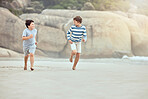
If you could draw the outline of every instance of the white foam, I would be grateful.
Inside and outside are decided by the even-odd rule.
[[[138,61],[148,61],[148,57],[142,56],[137,56],[129,57],[125,55],[121,58],[124,59],[126,59]]]

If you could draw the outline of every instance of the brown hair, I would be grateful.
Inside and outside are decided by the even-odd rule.
[[[31,23],[35,21],[32,20],[26,20],[26,23],[25,24],[28,29],[28,25],[29,27]]]
[[[72,19],[75,20],[78,22],[82,23],[82,18],[79,16],[76,16],[76,17]]]

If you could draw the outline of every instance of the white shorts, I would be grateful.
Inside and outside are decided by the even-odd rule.
[[[75,50],[78,52],[76,53],[81,53],[81,42],[72,42],[74,43],[69,45],[71,45],[71,49],[72,51]]]

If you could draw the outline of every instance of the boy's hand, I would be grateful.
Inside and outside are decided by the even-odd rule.
[[[70,39],[69,42],[70,44],[74,44],[73,43]]]
[[[37,45],[37,42],[35,42],[35,45]]]
[[[33,37],[32,33],[29,37],[29,39],[32,38],[33,38]]]
[[[83,42],[85,42],[85,39],[82,39]]]

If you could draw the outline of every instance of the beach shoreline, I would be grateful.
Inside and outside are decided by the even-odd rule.
[[[3,90],[0,90],[0,99],[38,99],[50,99],[48,98],[55,99],[83,99],[81,98],[90,99],[140,99],[140,98],[144,99],[148,99],[147,93],[148,89],[147,82],[148,75],[147,71],[148,67],[148,60],[138,60],[140,61],[129,59],[81,59],[75,71],[72,70],[72,63],[70,63],[68,59],[63,59],[41,58],[35,58],[35,67],[34,65],[35,70],[33,72],[29,68],[30,64],[28,60],[28,70],[26,71],[23,70],[23,58],[0,58],[0,88]]]

